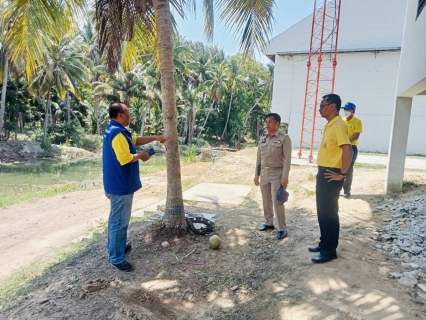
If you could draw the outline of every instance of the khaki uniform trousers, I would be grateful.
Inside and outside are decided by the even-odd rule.
[[[275,169],[271,168],[269,169],[262,169],[260,177],[260,187],[262,196],[264,213],[265,221],[265,225],[278,227],[278,231],[286,230],[285,213],[285,209],[284,205],[278,205],[276,196],[279,189],[281,185],[282,173],[283,172],[282,168]]]

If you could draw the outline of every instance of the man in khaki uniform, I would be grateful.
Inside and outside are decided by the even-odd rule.
[[[281,185],[286,189],[288,184],[288,180],[291,163],[291,158],[292,146],[290,137],[278,130],[281,122],[280,116],[274,112],[266,116],[266,128],[269,133],[262,137],[258,145],[258,149],[254,182],[256,186],[260,186],[262,196],[265,221],[264,225],[258,231],[266,231],[275,228],[274,225],[278,228],[277,238],[280,240],[286,237],[287,234],[285,218],[285,211],[284,204],[280,205],[277,202],[277,193]],[[275,213],[275,225],[274,222],[274,211]],[[260,164],[260,173],[259,169]]]

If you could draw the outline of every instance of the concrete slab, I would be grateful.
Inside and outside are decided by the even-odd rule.
[[[242,203],[251,190],[251,187],[242,185],[214,184],[216,183],[201,183],[184,192],[183,195],[184,200],[201,201],[201,202],[220,203],[233,204],[237,205]]]
[[[388,166],[388,154],[358,154],[356,163],[370,164],[375,165],[381,165]],[[405,169],[415,169],[426,170],[426,157],[407,156],[405,160]],[[292,164],[299,165],[313,166],[317,166],[316,162],[317,156],[317,151],[313,152],[314,159],[314,163],[309,163],[307,158],[309,153],[308,151],[304,151],[301,159],[298,158],[298,150],[292,150]]]

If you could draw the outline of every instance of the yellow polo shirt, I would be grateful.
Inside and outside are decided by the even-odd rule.
[[[318,166],[327,167],[337,168],[341,169],[342,165],[342,156],[343,152],[341,146],[346,144],[351,145],[348,134],[348,129],[340,114],[333,119],[325,125],[322,141],[318,153],[318,158],[317,162]]]
[[[363,131],[362,120],[354,116],[353,117],[351,120],[347,120],[346,117],[344,120],[348,128],[348,135],[350,139],[352,138],[355,133],[362,133]],[[352,145],[357,146],[358,144],[358,139],[354,141],[353,140]]]
[[[112,142],[112,147],[119,162],[121,166],[131,162],[133,159],[133,154],[130,153],[130,149],[129,144],[125,137],[122,133],[118,133],[114,138]],[[136,137],[132,137],[132,140],[135,145],[136,143]]]

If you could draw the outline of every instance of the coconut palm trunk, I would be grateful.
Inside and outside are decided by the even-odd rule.
[[[141,125],[140,136],[144,136],[144,132],[146,116],[147,112],[151,107],[151,103],[148,102],[144,109],[143,113],[142,114]]]
[[[5,112],[6,96],[7,85],[9,64],[8,61],[8,51],[9,50],[5,49],[4,54],[4,69],[2,89],[1,99],[0,114],[0,141],[1,139],[3,127],[4,117]]]
[[[167,190],[166,207],[164,219],[166,226],[171,227],[185,227],[186,223],[185,220],[181,180],[181,171],[178,144],[177,117],[176,102],[176,92],[174,76],[174,60],[172,22],[169,0],[153,0],[154,9],[158,40],[158,45],[160,60],[161,83],[162,101],[164,128],[164,134],[170,141],[167,145],[166,153],[167,169]]]
[[[50,91],[49,89],[48,94],[47,103],[45,107],[45,117],[43,133],[43,144],[45,148],[46,146],[47,135],[48,119],[48,112],[51,102],[50,95]]]
[[[67,123],[69,126],[70,122],[70,102],[69,89],[67,89],[66,97],[67,109]]]
[[[197,139],[199,139],[204,129],[207,122],[212,109],[213,109],[214,103],[214,101],[211,106],[212,107],[210,107],[205,120],[202,127],[201,128],[197,136]]]
[[[231,86],[231,96],[228,111],[227,117],[223,132],[221,136],[221,140],[223,140],[227,133],[227,128],[230,116],[231,109],[233,98],[233,91]]]

